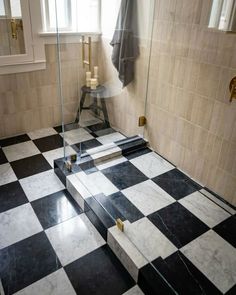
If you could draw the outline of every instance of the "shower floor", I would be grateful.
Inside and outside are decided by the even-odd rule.
[[[68,192],[53,170],[53,161],[62,156],[63,145],[60,126],[37,131],[0,141],[0,278],[5,294],[49,295],[96,294],[117,294],[135,295],[143,293],[109,247],[106,242]],[[138,247],[179,294],[235,294],[236,270],[235,210],[223,203],[216,204],[218,200],[168,162],[148,148],[140,152],[131,154],[127,157],[121,156],[114,161],[98,164],[93,170],[79,172],[77,176],[91,179],[95,182],[102,178],[106,181],[99,186],[99,194],[93,193],[112,215],[123,218],[126,227],[130,229],[130,236]],[[84,150],[123,139],[123,135],[110,128],[105,129],[100,123],[86,128],[78,128],[73,124],[66,130],[67,153],[72,154],[80,148]],[[162,282],[157,280],[156,285],[160,284],[161,294],[174,294],[167,288],[162,289]],[[148,273],[148,265],[144,265],[141,270]],[[149,291],[145,289],[145,294],[154,294]]]

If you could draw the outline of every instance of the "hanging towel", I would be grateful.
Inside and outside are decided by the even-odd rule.
[[[135,73],[135,61],[139,54],[138,37],[137,11],[137,0],[121,0],[121,4],[119,13],[113,38],[110,44],[113,46],[112,61],[119,74],[119,78],[123,84],[123,87],[127,86],[131,82],[133,81]]]

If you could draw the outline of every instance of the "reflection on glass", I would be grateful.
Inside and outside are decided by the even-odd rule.
[[[214,0],[212,4],[211,14],[210,17],[209,24],[209,28],[214,28],[225,31],[236,31],[236,1],[234,0]]]

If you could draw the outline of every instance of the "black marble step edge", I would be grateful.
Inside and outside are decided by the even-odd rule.
[[[54,171],[55,173],[66,187],[66,177],[72,174],[77,173],[81,171],[85,171],[94,167],[95,167],[94,161],[91,156],[86,153],[85,153],[81,155],[80,160],[74,163],[72,163],[72,170],[73,171],[69,172],[66,167],[65,162],[68,159],[62,158],[55,160],[54,161]],[[138,136],[133,136],[135,137],[131,137],[115,142],[115,144],[119,147],[120,147],[122,155],[126,156],[136,151],[141,150],[147,147],[147,141],[142,138]]]
[[[204,189],[211,194],[216,198],[218,199],[223,203],[227,205],[231,208],[235,210],[236,210],[236,207],[232,204],[230,203],[222,197],[217,194],[209,189],[210,188],[204,187],[202,188]],[[202,194],[204,195],[203,191]],[[218,206],[220,206],[219,203]]]
[[[145,295],[156,295],[160,294],[171,295],[178,294],[169,284],[158,272],[155,268],[150,262],[139,270],[138,278],[138,282],[137,282],[140,288],[141,288]]]

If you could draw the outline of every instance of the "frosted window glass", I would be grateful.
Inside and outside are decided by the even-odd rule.
[[[0,0],[0,16],[5,16],[6,15],[5,10],[4,0]]]
[[[11,16],[14,18],[21,18],[22,16],[21,9],[21,5],[20,0],[10,0]]]
[[[56,28],[56,12],[57,10],[57,14],[58,28],[62,29],[64,28],[65,29],[69,27],[70,21],[68,11],[70,7],[70,0],[48,0],[49,14],[49,25],[50,29]]]

